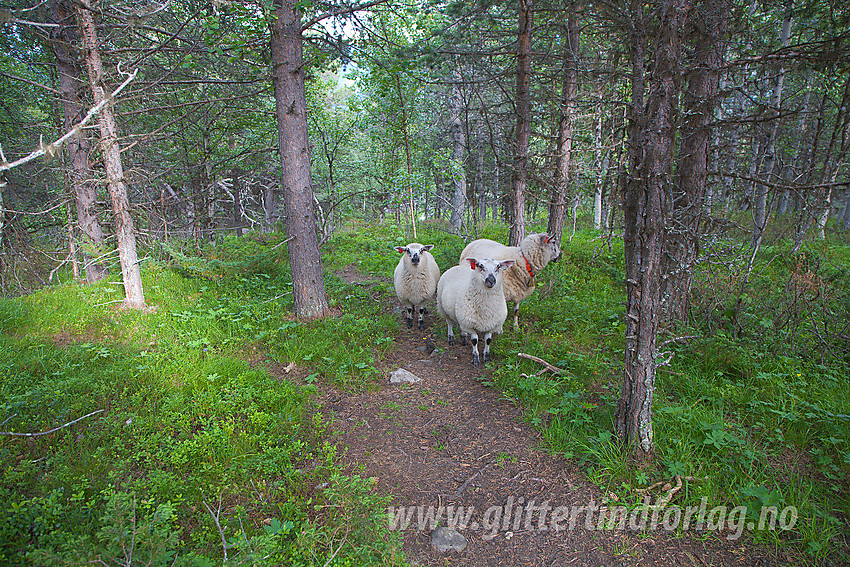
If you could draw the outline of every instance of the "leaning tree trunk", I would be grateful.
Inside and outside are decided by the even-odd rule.
[[[454,80],[452,84],[452,95],[450,101],[450,131],[452,143],[451,172],[453,183],[453,190],[449,223],[452,230],[456,235],[461,233],[465,208],[467,186],[466,179],[466,169],[464,165],[466,142],[462,119],[463,101],[461,90],[461,84],[462,78],[460,68],[456,67],[454,74]]]
[[[680,3],[684,0],[664,0],[658,13],[655,65],[651,72],[645,106],[643,102],[644,80],[644,59],[646,52],[645,22],[641,2],[632,0],[632,13],[635,29],[633,38],[632,113],[630,128],[630,169],[624,190],[624,239],[627,300],[623,390],[615,411],[615,432],[640,457],[648,455],[653,447],[652,404],[657,365],[657,338],[661,303],[662,261],[665,233],[664,218],[669,208],[667,200],[675,143],[682,44],[680,34],[685,18],[685,9]]]
[[[132,220],[117,136],[117,129],[111,105],[107,103],[98,115],[102,151],[111,201],[115,218],[115,229],[125,293],[124,306],[139,309],[146,307],[137,252],[134,225]],[[91,90],[96,105],[106,100],[108,91],[104,88],[103,69],[95,26],[88,0],[82,0],[76,5],[78,21],[80,26]]]
[[[567,33],[564,57],[563,90],[559,120],[558,136],[556,152],[556,159],[555,178],[550,199],[547,232],[555,237],[560,244],[563,230],[565,209],[569,200],[570,166],[572,155],[574,116],[576,109],[576,97],[578,78],[577,68],[579,44],[579,30],[577,17],[572,16],[567,23]]]
[[[694,44],[693,55],[685,75],[687,87],[682,95],[683,107],[678,167],[673,185],[672,210],[666,227],[664,281],[662,292],[665,323],[684,322],[687,318],[692,278],[699,251],[701,221],[704,215],[710,144],[712,136],[712,125],[720,91],[720,78],[724,56],[725,37],[730,9],[726,0],[707,0],[699,6],[699,15],[691,19],[693,23]]]
[[[103,279],[108,273],[107,266],[97,259],[103,254],[104,235],[98,216],[96,206],[96,189],[88,162],[90,148],[88,139],[81,132],[67,141],[66,150],[71,168],[69,178],[77,214],[77,221],[83,235],[82,255],[87,281],[91,283]],[[63,114],[64,129],[69,132],[83,117],[84,105],[82,69],[79,61],[72,48],[79,40],[74,20],[74,9],[72,3],[56,0],[49,5],[51,18],[58,27],[50,27],[50,45],[56,59]],[[74,239],[75,231],[70,231],[70,238]]]
[[[515,165],[511,203],[512,209],[512,221],[509,238],[509,245],[517,245],[526,236],[525,213],[528,167],[528,155],[530,136],[530,85],[531,63],[531,35],[533,20],[533,0],[520,0],[519,5],[517,66],[516,113],[517,119]]]
[[[285,208],[290,268],[292,276],[295,315],[303,319],[316,319],[326,316],[329,312],[323,279],[314,205],[309,148],[301,21],[300,14],[291,0],[277,1],[271,23],[271,49],[282,174],[282,190]]]

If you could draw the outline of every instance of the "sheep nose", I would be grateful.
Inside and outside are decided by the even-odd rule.
[[[496,283],[496,279],[494,275],[490,274],[485,278],[484,283],[488,288],[492,288],[495,284]]]
[[[414,265],[418,265],[420,258],[418,255],[415,255],[411,257],[411,263]]]

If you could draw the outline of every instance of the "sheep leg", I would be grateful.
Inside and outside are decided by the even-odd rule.
[[[407,306],[405,307],[406,313],[406,320],[407,326],[408,328],[412,328],[412,318],[413,306]]]
[[[424,327],[424,323],[423,318],[424,320],[425,307],[421,306],[418,309],[418,329],[423,331]]]
[[[451,321],[447,321],[448,333],[448,342],[449,346],[453,346],[455,343],[453,329],[453,325]]]
[[[483,360],[485,363],[491,361],[490,352],[490,346],[492,339],[492,332],[487,332],[484,336],[484,341]]]
[[[513,306],[513,328],[517,330],[518,324],[518,314],[520,302],[515,302]]]
[[[468,343],[468,339],[469,335],[461,330],[461,345],[465,347]]]
[[[472,352],[472,364],[476,367],[480,366],[480,361],[478,347],[478,334],[473,331],[470,336],[471,336]],[[487,352],[485,346],[485,353]]]

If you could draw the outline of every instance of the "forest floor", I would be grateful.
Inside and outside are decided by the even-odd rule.
[[[343,392],[328,386],[320,386],[319,403],[324,414],[333,418],[333,434],[349,473],[377,478],[379,492],[392,495],[392,507],[462,507],[473,510],[466,529],[459,530],[469,542],[464,552],[437,553],[431,548],[431,527],[420,529],[416,514],[403,532],[403,548],[412,565],[513,566],[690,565],[698,567],[726,565],[783,565],[790,561],[750,541],[746,535],[736,540],[725,539],[729,532],[588,529],[586,512],[579,512],[571,530],[569,520],[561,521],[562,531],[551,530],[554,509],[600,505],[606,495],[571,461],[546,451],[539,433],[523,420],[522,408],[485,383],[493,365],[472,367],[470,346],[447,346],[443,321],[429,310],[424,331],[404,329],[384,359],[385,380],[379,390],[360,393]],[[407,369],[422,380],[413,384],[390,384],[388,374],[399,368]],[[349,283],[369,286],[369,278],[362,276],[352,267],[338,274]],[[527,507],[531,505],[552,507],[539,530],[541,513]],[[494,356],[498,365],[500,354],[496,338]],[[283,378],[283,366],[270,370]],[[591,527],[598,522],[598,513],[592,516]],[[448,525],[445,514],[438,525]]]

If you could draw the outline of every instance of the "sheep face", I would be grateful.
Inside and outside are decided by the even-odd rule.
[[[430,251],[433,247],[433,245],[425,245],[411,244],[405,247],[399,246],[395,247],[396,251],[402,254],[407,254],[410,261],[413,266],[418,266],[421,258],[422,252]]]
[[[515,260],[505,260],[499,261],[488,258],[479,261],[479,260],[472,258],[465,259],[469,264],[472,270],[476,271],[483,285],[488,288],[492,288],[496,285],[499,276],[499,272],[505,270],[514,265]]]
[[[539,239],[539,246],[542,253],[542,257],[545,261],[544,265],[550,262],[557,262],[561,257],[561,251],[556,239],[555,236],[544,233],[540,233],[535,236]]]

